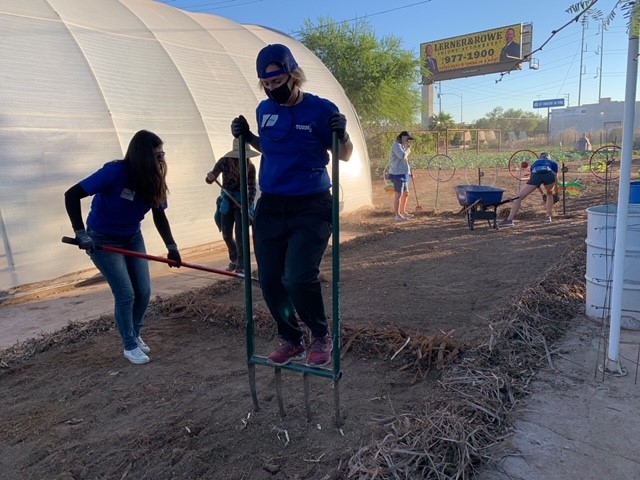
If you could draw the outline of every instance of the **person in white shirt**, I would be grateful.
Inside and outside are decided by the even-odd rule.
[[[398,136],[391,149],[389,171],[389,180],[393,183],[395,195],[394,202],[394,218],[396,222],[403,222],[414,216],[406,211],[408,196],[408,184],[411,178],[411,171],[408,159],[411,149],[411,142],[414,138],[406,131],[402,131]]]

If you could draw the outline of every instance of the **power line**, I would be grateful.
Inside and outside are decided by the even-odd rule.
[[[508,71],[501,73],[499,78],[495,83],[502,81],[503,77],[508,74],[515,69],[523,61],[532,58],[533,54],[539,51],[542,51],[545,46],[549,43],[554,36],[574,22],[578,22],[582,16],[598,2],[598,0],[592,0],[586,7],[570,20],[556,30],[553,30],[550,36],[537,48],[530,53],[524,56],[522,60],[514,63],[512,67]]]
[[[336,25],[344,24],[345,23],[349,23],[360,20],[380,15],[385,14],[404,9],[427,3],[431,2],[431,0],[422,0],[424,1],[416,2],[411,4],[405,5],[382,11],[364,15],[356,17],[351,19],[335,22]],[[307,30],[298,30],[300,31],[291,32],[292,35],[302,33]],[[315,30],[322,28],[322,26],[318,26],[308,30]]]
[[[218,10],[224,8],[228,8],[240,6],[252,3],[262,2],[264,0],[251,0],[240,3],[235,3],[236,0],[221,0],[219,1],[196,5],[188,5],[177,8],[179,8],[191,11],[196,11],[195,9],[201,9],[201,7],[210,7],[215,7],[197,11]],[[335,22],[337,25],[351,22],[386,14],[420,5],[431,2],[433,0],[422,0],[422,1],[400,6],[377,12],[356,17],[351,19]],[[301,33],[306,30],[297,30],[299,31],[290,32],[291,35],[295,35]],[[312,30],[316,30],[323,27],[319,26],[311,29]],[[176,0],[163,0],[166,3]],[[233,3],[233,5],[215,6]]]

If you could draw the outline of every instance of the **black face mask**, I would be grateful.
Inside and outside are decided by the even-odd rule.
[[[287,81],[278,87],[272,90],[265,89],[266,91],[266,95],[272,100],[279,104],[283,104],[287,102],[291,96],[292,92],[291,88],[289,88],[288,83],[290,78],[290,75],[287,79]]]

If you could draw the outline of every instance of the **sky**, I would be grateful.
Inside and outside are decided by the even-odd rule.
[[[564,98],[566,107],[597,103],[600,98],[609,98],[613,101],[623,101],[625,97],[628,42],[627,20],[619,8],[613,21],[602,36],[600,22],[590,18],[583,33],[582,23],[573,22],[553,36],[552,32],[559,29],[574,17],[565,11],[574,0],[426,0],[422,1],[400,0],[392,1],[368,0],[158,0],[178,9],[221,16],[241,24],[256,24],[278,30],[295,38],[307,19],[316,25],[321,18],[339,22],[366,19],[378,38],[393,36],[401,40],[403,49],[419,55],[420,44],[428,42],[520,23],[531,23],[533,27],[533,51],[552,37],[543,49],[532,56],[540,68],[531,70],[526,63],[521,70],[502,76],[498,73],[439,82],[441,95],[434,105],[434,112],[449,113],[456,122],[472,122],[483,117],[497,107],[518,109],[546,116],[547,108],[533,108],[533,101]],[[595,6],[606,15],[613,9],[617,0],[598,0]]]

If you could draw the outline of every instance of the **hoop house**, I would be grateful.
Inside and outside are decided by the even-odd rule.
[[[268,43],[287,43],[309,79],[304,89],[332,100],[347,117],[355,149],[351,161],[341,164],[345,214],[372,202],[369,162],[364,140],[355,112],[340,86],[320,60],[296,40],[276,31],[258,25],[241,25],[221,17],[187,12],[148,0],[3,0],[0,10],[0,171],[0,290],[6,292],[17,286],[49,280],[92,267],[88,257],[60,244],[61,237],[72,233],[64,207],[64,191],[108,161],[122,158],[132,134],[143,128],[157,133],[165,142],[170,192],[168,216],[181,251],[222,240],[212,218],[218,191],[203,181],[207,171],[231,147],[230,121],[240,113],[247,117],[255,130],[255,108],[264,95],[258,88],[255,67],[256,53]],[[149,216],[143,226],[149,252],[161,252],[165,250]],[[83,200],[83,215],[88,214],[90,198]]]

